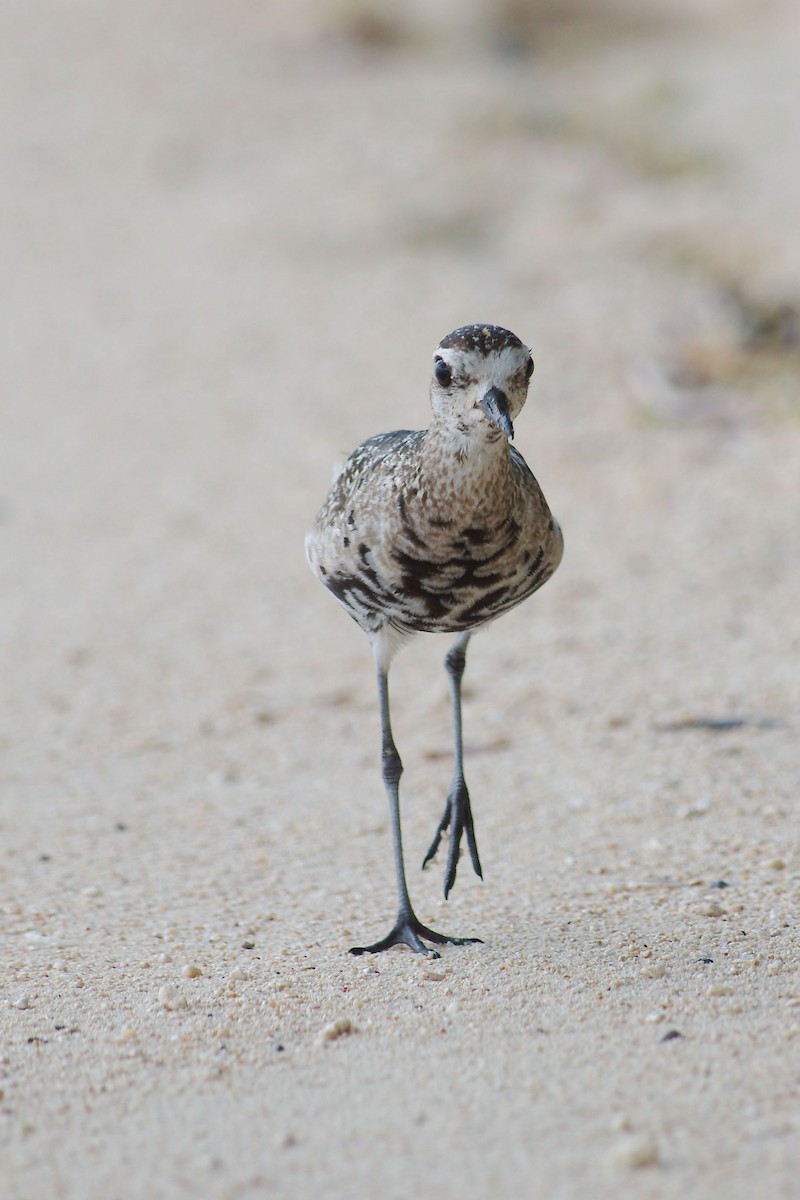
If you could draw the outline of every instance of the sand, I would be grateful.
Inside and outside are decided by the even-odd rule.
[[[790,3],[650,6],[644,15],[600,4],[566,24],[551,5],[411,5],[400,17],[379,6],[15,2],[0,15],[3,293],[0,470],[0,762],[0,1171],[7,1200],[299,1197],[788,1198],[799,1194],[800,1028],[797,721],[800,693],[799,17]],[[462,867],[449,902],[442,900],[442,861],[418,871],[449,785],[450,721],[441,638],[420,638],[398,658],[391,677],[396,735],[406,766],[401,797],[412,893],[421,919],[485,942],[428,960],[405,951],[355,960],[347,947],[385,933],[395,910],[387,812],[379,776],[377,711],[368,642],[307,571],[301,544],[338,459],[371,433],[426,424],[430,353],[447,330],[477,319],[508,325],[533,347],[537,374],[516,438],[565,529],[565,561],[540,594],[473,640],[465,688],[467,766],[486,881]]]

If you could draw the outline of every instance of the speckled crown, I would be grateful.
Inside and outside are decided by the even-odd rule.
[[[440,343],[440,348],[448,349],[452,348],[469,351],[477,351],[485,355],[491,352],[497,352],[509,347],[521,348],[522,344],[519,338],[507,329],[494,325],[476,324],[458,328],[444,337]]]

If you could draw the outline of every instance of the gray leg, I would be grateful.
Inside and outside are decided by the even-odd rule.
[[[399,799],[399,783],[403,768],[401,760],[393,739],[390,720],[388,688],[388,669],[378,666],[378,683],[382,744],[382,772],[389,805],[398,898],[398,914],[396,923],[388,935],[375,944],[350,949],[352,954],[376,953],[399,944],[406,944],[414,951],[439,957],[438,952],[430,950],[423,942],[423,938],[438,944],[449,943],[459,945],[481,941],[475,938],[459,938],[442,935],[419,922],[411,905],[404,868]]]
[[[467,842],[473,867],[477,875],[482,878],[482,871],[477,848],[469,794],[464,777],[461,699],[461,686],[466,660],[466,650],[471,635],[469,631],[460,635],[450,649],[445,659],[451,689],[454,737],[454,767],[453,776],[443,815],[423,863],[423,870],[435,856],[443,834],[450,827],[450,833],[447,864],[445,873],[444,894],[446,899],[455,882],[462,834],[466,832]]]

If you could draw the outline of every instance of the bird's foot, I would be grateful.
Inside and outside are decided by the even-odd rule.
[[[417,953],[428,955],[434,958],[439,958],[441,954],[424,944],[424,940],[440,944],[464,945],[477,943],[482,944],[482,940],[474,937],[456,937],[444,935],[422,924],[412,911],[401,910],[396,923],[388,935],[374,944],[364,947],[353,947],[349,952],[354,955],[361,955],[369,953],[378,953],[404,943]]]
[[[455,783],[448,796],[443,815],[422,864],[423,870],[436,855],[443,833],[450,827],[448,856],[445,874],[444,893],[446,899],[455,882],[462,835],[466,832],[467,842],[473,867],[478,877],[483,878],[477,847],[469,795],[465,782],[462,778]]]

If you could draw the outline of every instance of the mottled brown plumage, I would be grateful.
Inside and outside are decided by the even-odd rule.
[[[402,941],[421,952],[427,949],[420,939],[458,942],[421,927],[412,911],[405,881],[399,823],[398,781],[402,767],[390,733],[387,675],[392,655],[406,637],[423,631],[460,634],[446,661],[451,680],[456,738],[454,776],[445,812],[425,861],[432,859],[445,828],[452,826],[444,895],[454,884],[461,833],[466,832],[474,868],[481,873],[462,765],[460,687],[467,641],[472,631],[518,604],[544,583],[561,562],[562,536],[536,481],[521,455],[509,445],[514,420],[524,406],[533,365],[529,351],[514,334],[497,326],[477,325],[460,328],[443,339],[435,354],[431,389],[432,421],[428,431],[399,431],[370,438],[353,453],[340,471],[306,541],[308,559],[315,573],[371,638],[378,669],[384,749],[384,777],[392,809],[400,908],[397,925],[386,939],[365,950],[376,951]]]

